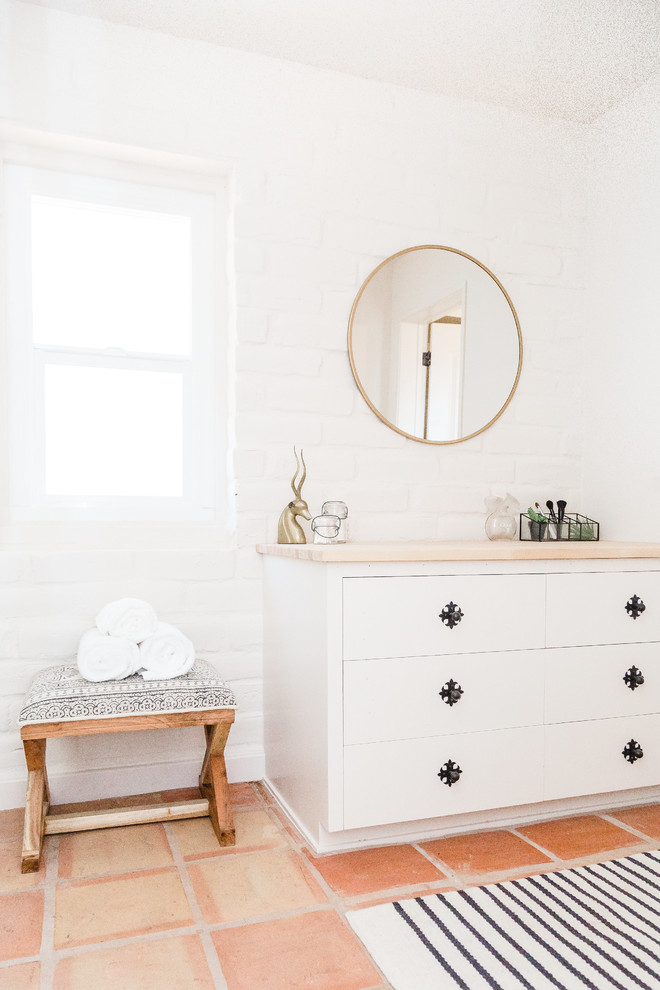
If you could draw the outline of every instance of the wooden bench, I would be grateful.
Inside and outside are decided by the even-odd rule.
[[[235,716],[236,703],[233,694],[210,664],[197,659],[190,672],[182,677],[165,680],[145,681],[137,674],[120,681],[90,682],[81,677],[75,664],[67,664],[47,668],[36,676],[28,692],[19,722],[28,771],[22,858],[22,873],[38,871],[44,835],[134,824],[209,816],[220,845],[234,845],[235,836],[224,757],[225,744]],[[186,726],[204,726],[206,747],[199,778],[200,797],[192,800],[71,813],[49,814],[50,797],[46,765],[46,744],[48,738],[159,729]]]

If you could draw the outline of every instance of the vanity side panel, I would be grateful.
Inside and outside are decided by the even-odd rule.
[[[328,730],[326,568],[319,564],[277,557],[264,557],[264,737],[267,781],[308,832],[317,839],[319,823],[328,822]]]

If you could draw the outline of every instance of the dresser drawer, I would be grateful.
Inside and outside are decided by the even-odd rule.
[[[541,724],[543,720],[543,655],[541,651],[519,651],[514,653],[476,654],[352,661],[344,663],[344,743],[351,744],[395,740]]]
[[[544,645],[544,614],[545,578],[541,575],[463,575],[459,576],[425,576],[348,578],[343,580],[343,653],[346,660],[467,653],[540,648]],[[452,625],[440,618],[443,609],[451,605],[458,606],[463,614],[459,621]]]
[[[547,576],[547,647],[616,643],[650,642],[660,640],[660,571],[631,571],[630,572],[553,574]],[[633,604],[633,595],[642,600],[645,608],[635,619],[626,609],[627,602]]]
[[[590,720],[640,714],[660,713],[660,643],[636,644],[549,650],[545,652],[546,677],[545,682],[545,721],[551,723]],[[643,683],[638,683],[641,675]]]
[[[542,798],[543,727],[527,727],[433,738],[350,746],[344,749],[344,828],[350,828],[451,815],[483,809],[535,802]],[[457,783],[449,786],[437,775],[450,759],[462,770]]]
[[[607,719],[599,721],[557,724],[546,727],[544,800],[559,798],[608,792],[660,784],[660,715],[642,715],[642,716]],[[622,753],[631,739],[642,745],[643,757],[630,764]]]

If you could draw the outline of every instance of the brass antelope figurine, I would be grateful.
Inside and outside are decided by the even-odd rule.
[[[303,472],[297,487],[295,483],[300,465],[294,445],[294,454],[296,458],[296,470],[292,479],[291,484],[295,499],[289,502],[280,517],[278,525],[278,544],[306,544],[305,534],[295,516],[301,516],[308,521],[311,517],[307,503],[301,496],[302,486],[306,477],[306,467],[301,448],[301,456]]]

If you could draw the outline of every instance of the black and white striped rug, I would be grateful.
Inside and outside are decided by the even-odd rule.
[[[443,990],[449,988],[504,990],[559,988],[566,990],[635,990],[660,990],[660,852],[653,851],[598,864],[351,911],[346,917],[395,990]]]

